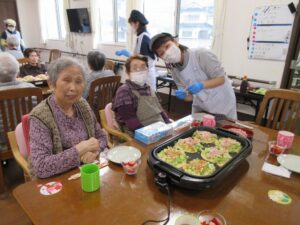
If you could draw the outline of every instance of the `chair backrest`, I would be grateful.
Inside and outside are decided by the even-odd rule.
[[[26,58],[21,58],[17,59],[17,60],[21,66],[27,64],[28,63],[28,59]]]
[[[24,156],[23,158],[22,152],[21,154],[20,149],[22,142],[19,141],[21,140],[17,140],[16,136],[15,131],[12,131],[7,133],[8,138],[11,149],[14,157],[19,165],[20,165],[24,172],[25,181],[27,181],[31,179],[30,174],[29,165],[28,167],[28,162]]]
[[[110,70],[114,71],[115,67],[115,62],[111,60],[106,60],[105,62],[104,69]]]
[[[0,114],[1,122],[0,126],[5,135],[7,132],[15,130],[16,126],[20,123],[24,114],[28,114],[33,108],[33,107],[43,100],[42,89],[33,87],[31,88],[22,88],[3,90],[0,91]],[[6,134],[5,136],[6,140],[7,140]]]
[[[108,77],[98,78],[91,83],[89,92],[88,101],[96,116],[98,121],[100,122],[99,113],[98,115],[99,110],[104,109],[107,104],[111,102],[120,84],[121,77],[119,76],[110,76]]]
[[[49,55],[49,63],[54,60],[59,58],[60,56],[61,58],[61,51],[58,49],[51,49]]]
[[[29,152],[27,150],[25,138],[23,131],[23,128],[22,123],[19,123],[16,128],[15,131],[16,142],[17,142],[19,150],[23,158],[27,160],[28,156],[29,156]]]
[[[296,128],[296,124],[300,122],[300,91],[296,91],[283,89],[275,89],[269,91],[266,93],[262,102],[256,119],[256,124],[263,125],[270,128],[278,130],[286,130],[290,131],[295,132]]]
[[[119,124],[116,122],[115,118],[115,114],[112,109],[112,103],[108,103],[110,104],[107,104],[104,110],[105,112],[105,116],[106,122],[108,127],[112,129],[120,130]],[[102,123],[102,120],[101,121]]]

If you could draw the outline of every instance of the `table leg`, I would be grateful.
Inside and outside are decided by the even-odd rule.
[[[0,161],[0,193],[3,193],[4,191],[4,176],[3,172],[2,161]]]
[[[169,83],[169,90],[168,103],[168,112],[170,112],[171,100],[172,94],[171,96],[172,92],[172,83]]]
[[[257,102],[255,112],[255,119],[256,119],[260,106],[260,102],[258,99]]]

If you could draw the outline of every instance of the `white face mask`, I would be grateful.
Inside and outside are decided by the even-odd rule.
[[[181,60],[181,51],[179,47],[175,44],[172,44],[166,51],[162,57],[163,60],[167,63],[179,63]]]
[[[146,82],[148,78],[148,71],[137,71],[139,72],[134,72],[130,73],[130,80],[141,86],[143,86]]]
[[[14,32],[15,31],[15,27],[9,27],[7,28],[10,32]]]
[[[136,28],[132,26],[130,28],[133,33],[136,34],[137,32]]]

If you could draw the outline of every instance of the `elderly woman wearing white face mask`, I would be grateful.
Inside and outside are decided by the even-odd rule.
[[[171,34],[165,33],[161,33],[156,35],[151,39],[150,46],[151,49],[156,55],[164,60],[167,66],[172,72],[173,79],[178,87],[176,91],[176,97],[188,101],[193,101],[192,109],[194,113],[204,111],[216,114],[223,114],[230,118],[237,119],[236,102],[235,95],[224,70],[217,58],[212,52],[202,48],[190,49],[178,43]]]
[[[164,122],[169,123],[170,121],[167,115],[162,108],[157,97],[155,93],[146,82],[148,78],[148,70],[147,57],[140,55],[136,55],[131,57],[127,60],[125,65],[127,74],[128,74],[130,79],[127,79],[124,85],[123,85],[118,89],[112,104],[112,108],[116,114],[116,119],[123,131],[131,134],[135,130],[144,126],[160,121]]]

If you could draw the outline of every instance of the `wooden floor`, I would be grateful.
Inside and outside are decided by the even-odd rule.
[[[3,165],[4,171],[4,175],[6,182],[6,190],[4,193],[0,194],[0,225],[30,225],[32,224],[30,220],[14,198],[12,194],[12,191],[15,187],[24,182],[22,171],[21,169],[15,161],[16,160],[8,160],[4,166]]]

